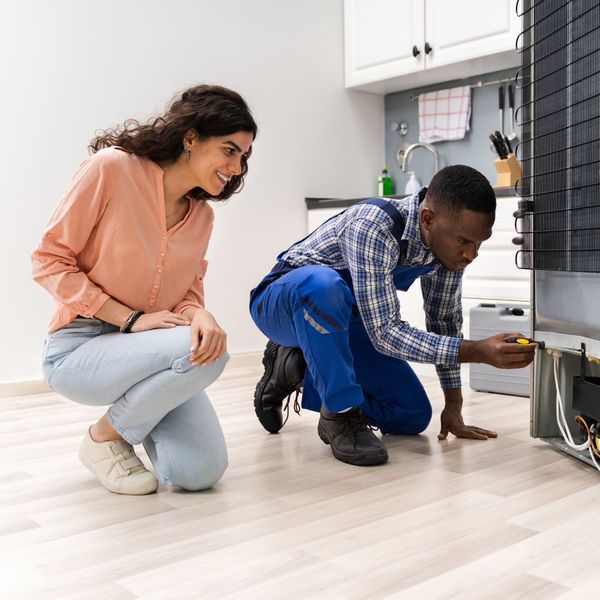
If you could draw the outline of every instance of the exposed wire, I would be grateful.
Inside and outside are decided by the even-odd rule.
[[[590,440],[591,438],[590,448],[596,456],[598,458],[600,458],[600,446],[599,439],[597,433],[597,424],[593,424],[590,428]]]
[[[556,417],[558,426],[563,438],[569,447],[575,450],[582,451],[590,448],[590,434],[584,443],[580,444],[576,444],[574,441],[566,420],[563,407],[563,403],[559,384],[558,371],[560,360],[560,353],[553,353],[553,368],[556,391]]]
[[[577,415],[575,419],[586,432],[589,440],[592,436],[590,429],[587,423],[581,416]]]
[[[553,368],[556,391],[556,411],[557,423],[566,444],[575,450],[581,451],[588,450],[591,460],[598,471],[600,471],[600,464],[595,457],[600,458],[600,450],[595,423],[590,428],[585,420],[579,415],[574,418],[578,424],[586,431],[587,437],[586,441],[581,444],[575,444],[565,418],[558,376],[558,371],[561,354],[562,352],[550,349],[546,351],[553,357]]]

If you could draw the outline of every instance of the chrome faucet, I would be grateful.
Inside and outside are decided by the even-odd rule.
[[[438,172],[439,168],[439,155],[437,149],[432,144],[417,142],[408,146],[404,151],[400,150],[397,155],[400,168],[405,173],[408,162],[408,158],[416,148],[423,148],[431,152],[434,158],[434,174]]]

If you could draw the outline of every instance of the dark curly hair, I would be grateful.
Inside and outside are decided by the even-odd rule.
[[[496,199],[494,191],[486,177],[478,171],[466,165],[454,165],[443,168],[436,173],[427,189],[426,196],[439,206],[443,207],[449,214],[455,214],[462,209],[466,209],[476,212],[491,214],[496,210]]]
[[[120,127],[103,131],[89,143],[89,151],[93,154],[104,148],[118,146],[129,152],[148,158],[158,163],[177,160],[184,151],[184,136],[193,129],[201,139],[216,136],[223,136],[241,131],[250,132],[255,139],[257,132],[257,126],[246,103],[238,93],[224,87],[208,85],[197,85],[175,96],[163,115],[141,124],[135,119],[128,120]],[[196,200],[224,200],[241,189],[248,168],[247,161],[251,153],[251,148],[241,159],[241,174],[232,177],[218,196],[212,196],[198,186],[188,194]]]

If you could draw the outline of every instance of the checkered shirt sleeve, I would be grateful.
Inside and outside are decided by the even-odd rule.
[[[421,279],[421,286],[424,303],[427,330],[443,336],[449,336],[457,341],[456,358],[458,353],[458,347],[462,338],[462,280],[463,270],[449,271],[443,267]],[[436,363],[436,369],[442,388],[457,388],[461,386],[460,368],[455,357],[454,361],[448,364]]]

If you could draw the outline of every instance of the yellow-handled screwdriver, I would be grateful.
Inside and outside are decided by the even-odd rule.
[[[538,345],[539,349],[542,350],[545,348],[545,342],[523,337],[511,337],[506,340],[507,343],[530,344],[534,343]]]

